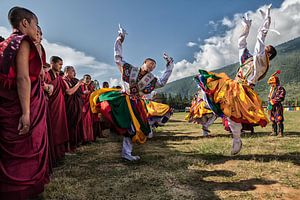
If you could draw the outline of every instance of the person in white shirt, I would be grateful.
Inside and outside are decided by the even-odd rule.
[[[254,53],[252,56],[249,52],[246,39],[247,39],[250,29],[252,20],[249,19],[247,13],[243,18],[242,23],[243,27],[243,31],[238,41],[240,65],[241,65],[235,79],[238,81],[246,81],[248,85],[252,88],[256,85],[258,81],[262,80],[265,76],[270,66],[269,61],[273,59],[277,55],[277,51],[273,46],[269,45],[266,46],[264,42],[268,32],[271,22],[270,12],[271,4],[265,13],[264,11],[260,10],[260,12],[263,18],[263,22],[261,26],[258,31],[256,44],[254,49]],[[242,142],[240,137],[241,133],[242,125],[241,123],[237,123],[232,120],[228,117],[229,126],[233,134],[232,155],[238,154],[242,147]]]
[[[268,119],[264,112],[261,101],[256,92],[253,91],[254,87],[266,74],[270,66],[269,61],[275,57],[277,53],[274,47],[264,43],[267,34],[271,23],[270,10],[271,6],[269,6],[266,12],[260,11],[264,21],[258,31],[256,44],[253,55],[249,53],[246,40],[248,36],[251,25],[251,21],[246,14],[242,21],[243,31],[238,41],[240,66],[234,80],[230,79],[227,75],[223,73],[217,74],[203,70],[199,70],[200,75],[197,75],[195,80],[199,83],[200,88],[205,92],[206,100],[211,109],[220,117],[227,117],[228,121],[228,124],[233,135],[231,154],[234,155],[240,152],[242,145],[241,135],[242,123],[249,124],[258,124],[264,127],[268,123]]]
[[[166,67],[161,77],[155,77],[151,72],[155,69],[156,65],[156,61],[151,58],[146,58],[144,62],[140,68],[135,67],[125,61],[123,57],[122,50],[122,43],[124,42],[126,31],[119,25],[118,37],[117,37],[114,48],[114,55],[115,61],[120,71],[125,85],[124,86],[126,92],[129,96],[132,103],[137,107],[140,105],[141,97],[146,94],[150,94],[153,90],[157,88],[162,87],[166,84],[172,72],[174,66],[172,58],[165,54],[163,56],[166,61]],[[140,156],[132,156],[133,141],[142,142],[135,139],[136,130],[132,124],[132,128],[128,130],[129,135],[124,136],[123,143],[122,154],[122,158],[131,161],[140,159]],[[151,136],[152,134],[147,119],[144,121],[147,131],[144,131],[145,136]],[[142,120],[145,113],[139,113]],[[140,108],[138,112],[147,112]]]

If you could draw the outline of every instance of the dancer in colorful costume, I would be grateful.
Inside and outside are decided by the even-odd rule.
[[[133,143],[137,142],[140,143],[145,143],[147,136],[152,132],[147,119],[147,112],[145,103],[141,97],[145,94],[149,94],[156,88],[163,87],[167,82],[173,70],[173,59],[164,54],[164,58],[167,62],[165,70],[160,78],[155,77],[151,72],[153,71],[156,66],[156,61],[150,58],[145,59],[143,64],[139,69],[124,61],[122,54],[122,44],[125,38],[126,32],[124,29],[119,26],[119,33],[115,43],[114,51],[115,61],[121,73],[125,85],[124,86],[126,93],[122,93],[121,89],[111,88],[103,88],[94,92],[91,96],[91,107],[93,112],[100,111],[103,116],[114,126],[114,128],[119,134],[124,135],[122,151],[122,158],[130,161],[139,160],[140,156],[133,156],[132,151]]]
[[[258,31],[257,40],[255,47],[254,54],[250,54],[248,49],[246,39],[249,33],[251,22],[246,14],[242,21],[243,31],[238,41],[240,62],[240,67],[234,80],[230,79],[225,73],[216,74],[202,70],[199,70],[200,74],[196,78],[201,88],[206,94],[207,101],[210,107],[217,115],[221,116],[225,115],[228,119],[229,126],[233,134],[232,155],[239,153],[242,147],[241,135],[242,123],[251,124],[258,124],[264,127],[269,122],[262,107],[262,103],[256,92],[253,89],[256,83],[264,77],[269,68],[269,60],[271,60],[275,57],[277,53],[274,47],[269,45],[267,47],[264,42],[271,23],[270,10],[270,6],[269,6],[266,13],[261,10],[260,11],[263,18],[263,23]]]
[[[161,126],[168,122],[173,113],[173,110],[169,105],[161,103],[155,101],[156,91],[153,91],[149,94],[144,96],[145,101],[148,115],[148,121],[151,127],[154,128]]]
[[[282,102],[284,101],[286,92],[284,88],[280,84],[279,78],[275,75],[280,74],[280,70],[278,70],[269,78],[267,83],[271,86],[270,91],[268,98],[268,105],[267,109],[270,116],[270,119],[272,123],[272,131],[271,135],[277,135],[277,129],[278,131],[278,135],[279,137],[283,137],[284,126],[283,122],[284,120],[283,111],[283,107],[281,103]]]
[[[210,109],[205,100],[204,101],[202,97],[203,95],[201,90],[196,94],[195,94],[194,98],[192,101],[189,114],[184,118],[187,120],[189,121],[187,122],[192,122],[203,125],[202,126],[203,134],[203,136],[207,137],[210,132],[208,128],[209,126],[213,124],[213,122],[217,119],[217,115]]]

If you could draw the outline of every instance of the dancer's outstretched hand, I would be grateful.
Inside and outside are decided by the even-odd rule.
[[[269,17],[270,17],[270,10],[272,6],[272,5],[271,3],[268,7],[266,12],[262,11],[264,10],[259,10],[259,12],[260,12],[263,19],[265,19]]]
[[[125,40],[125,35],[127,35],[127,31],[119,24],[119,28],[118,32],[120,37],[121,37],[123,43],[124,38]]]
[[[119,24],[119,30],[118,31],[119,35],[125,37],[126,34],[127,36],[127,31],[120,25],[122,24]]]
[[[167,67],[168,66],[171,64],[173,64],[173,58],[168,56],[165,52],[163,55],[163,57],[167,63]]]
[[[242,24],[244,27],[248,27],[246,26],[250,27],[252,22],[253,21],[249,18],[249,14],[247,13],[246,12],[242,19]]]

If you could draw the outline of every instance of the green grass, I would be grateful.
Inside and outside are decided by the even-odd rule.
[[[286,137],[282,138],[268,136],[271,130],[270,125],[265,128],[256,127],[254,135],[243,135],[243,148],[240,154],[236,156],[230,156],[231,138],[223,128],[219,119],[210,128],[212,137],[206,138],[202,137],[200,126],[196,124],[191,124],[184,121],[184,113],[175,113],[171,120],[166,126],[158,128],[154,137],[145,144],[134,146],[134,154],[141,156],[141,161],[132,163],[121,160],[120,155],[122,137],[112,135],[105,139],[99,139],[94,144],[81,147],[76,155],[66,157],[64,165],[55,169],[51,183],[47,187],[43,197],[47,199],[300,199],[300,137],[299,120],[300,112],[285,112]]]

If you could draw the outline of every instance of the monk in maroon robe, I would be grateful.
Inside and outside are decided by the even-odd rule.
[[[47,116],[46,118],[47,120],[47,130],[48,134],[49,152],[49,164],[51,174],[53,171],[52,172],[53,167],[57,166],[57,160],[55,156],[55,151],[54,147],[52,131],[50,117],[50,113],[48,103],[49,105],[49,97],[52,95],[53,91],[53,85],[49,84],[46,83],[44,78],[48,76],[48,72],[50,69],[50,64],[47,63],[43,65],[42,75],[41,76],[43,81],[42,82],[42,86],[44,90],[44,93],[46,97]]]
[[[61,160],[64,156],[66,151],[68,153],[68,145],[69,137],[66,112],[64,95],[65,93],[66,87],[65,83],[62,78],[59,74],[63,65],[63,61],[60,57],[56,56],[51,56],[50,62],[51,68],[46,75],[45,80],[46,83],[53,85],[53,91],[51,96],[49,96],[49,103],[50,121],[53,139],[55,154],[55,160]]]
[[[45,83],[45,74],[47,74],[50,69],[50,64],[46,63],[45,52],[44,48],[41,44],[42,38],[42,31],[40,27],[38,25],[38,35],[37,40],[35,43],[41,57],[43,61],[43,67],[40,74],[42,86],[43,90],[44,88],[44,93],[46,97],[46,104],[47,112],[46,119],[47,123],[48,143],[48,148],[49,156],[48,154],[49,162],[49,173],[52,174],[53,172],[53,167],[56,166],[55,152],[54,150],[53,139],[50,121],[50,115],[49,108],[48,104],[49,96],[51,96],[53,91],[53,85]]]
[[[84,84],[81,87],[82,91],[83,107],[82,112],[83,130],[83,143],[95,141],[94,140],[93,127],[92,112],[91,114],[90,104],[90,100],[89,102],[90,95],[94,90],[91,84],[91,76],[89,75],[84,75],[83,80]]]
[[[40,75],[44,58],[45,58],[44,51],[41,59],[37,47],[34,43],[37,39],[38,30],[37,29],[38,20],[35,14],[25,8],[15,7],[9,11],[8,17],[13,28],[13,34],[4,41],[0,43],[0,200],[26,199],[35,197],[44,190],[44,184],[48,182],[48,146],[46,116],[47,111]]]
[[[67,87],[65,97],[65,101],[67,117],[69,134],[70,148],[70,152],[74,152],[79,145],[82,140],[81,135],[83,131],[82,118],[82,113],[83,101],[81,97],[82,93],[80,86],[83,84],[82,80],[79,80],[75,78],[76,74],[74,67],[70,66],[66,66],[64,70],[64,75],[63,79],[65,82]]]

